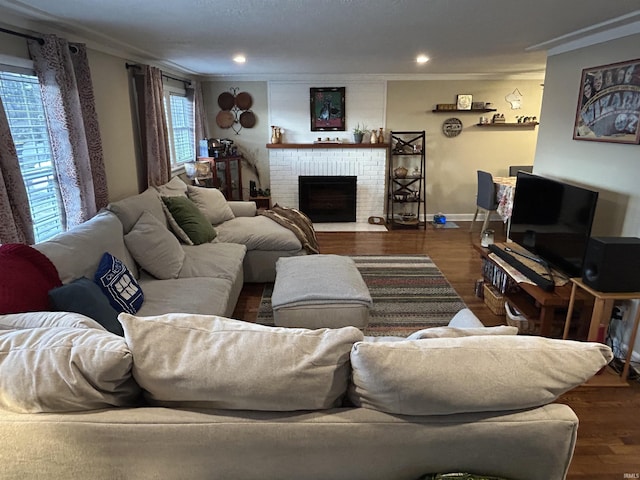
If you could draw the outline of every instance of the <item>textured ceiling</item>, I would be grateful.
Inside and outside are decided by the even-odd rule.
[[[545,49],[608,28],[624,26],[637,30],[640,23],[640,0],[252,0],[0,0],[0,23],[46,32],[67,34],[71,39],[85,41],[91,47],[101,46],[133,60],[156,63],[182,72],[207,76],[228,75],[269,76],[337,74],[482,74],[493,75],[543,73],[545,66]],[[240,52],[248,58],[244,65],[236,65],[231,58]],[[426,54],[431,60],[422,66],[415,63],[417,54]],[[527,48],[544,43],[544,48],[531,50]]]

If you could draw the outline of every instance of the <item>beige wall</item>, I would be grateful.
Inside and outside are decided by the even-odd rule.
[[[599,190],[601,197],[594,234],[640,236],[640,197],[637,192],[637,180],[640,176],[640,147],[636,145],[619,145],[571,140],[581,69],[636,58],[640,58],[640,34],[550,57],[548,61],[543,103],[541,80],[509,80],[447,81],[433,80],[389,81],[387,85],[386,129],[427,130],[427,212],[431,214],[440,211],[450,216],[470,217],[475,207],[475,170],[484,169],[496,175],[506,175],[508,165],[535,163],[535,172],[583,184]],[[115,200],[137,192],[136,143],[125,59],[89,49],[89,59],[93,77],[98,117],[101,129],[110,199]],[[266,145],[270,135],[267,82],[216,81],[203,83],[212,137],[228,137],[240,145],[244,154],[258,161],[263,189],[269,186],[269,177]],[[472,93],[475,100],[490,101],[510,122],[519,114],[539,116],[541,124],[536,130],[482,129],[475,126],[479,115],[469,113],[433,114],[434,104],[454,102],[457,93]],[[219,129],[215,123],[218,94],[231,88],[249,92],[253,98],[252,110],[257,116],[256,127],[243,130],[237,135],[230,129]],[[29,59],[24,40],[0,33],[0,59],[9,56]],[[451,116],[459,117],[464,125],[462,135],[447,139],[441,132],[442,121]],[[523,101],[521,110],[513,110],[503,97],[517,89],[522,93]],[[250,174],[243,172],[246,195]]]
[[[268,113],[267,82],[224,82],[218,81],[216,82],[203,82],[203,96],[208,118],[211,138],[228,138],[234,141],[246,159],[257,164],[260,177],[257,188],[269,188],[269,168],[267,150],[265,146],[269,142],[270,132]],[[221,110],[217,102],[218,97],[221,93],[233,91],[230,89],[237,89],[236,92],[246,92],[251,95],[253,102],[250,110],[254,113],[257,122],[253,128],[242,128],[238,134],[231,128],[225,129],[219,128],[216,123],[216,116]],[[245,165],[242,172],[243,188],[243,199],[249,199],[249,181],[257,179]],[[236,131],[241,126],[237,124]]]
[[[136,166],[136,150],[134,140],[134,122],[131,109],[128,73],[125,67],[126,60],[91,50],[88,53],[94,89],[96,106],[102,141],[109,195],[109,200],[114,201],[138,193],[138,180]]]
[[[597,213],[593,231],[594,235],[625,236],[640,236],[640,196],[638,187],[640,176],[640,146],[573,140],[572,133],[575,117],[582,69],[622,61],[640,58],[640,35],[633,35],[613,41],[549,57],[547,63],[544,100],[542,107],[542,117],[535,161],[535,172],[581,184],[600,191]]]
[[[461,112],[431,113],[437,103],[455,103],[457,94],[472,94],[475,101],[491,102],[498,113],[504,114],[506,122],[515,122],[518,115],[535,116],[539,118],[542,94],[541,81],[527,80],[500,81],[484,80],[446,81],[430,80],[426,81],[389,81],[387,88],[387,130],[426,130],[427,142],[427,198],[427,214],[441,212],[453,219],[471,219],[470,215],[475,211],[476,183],[476,169],[486,170],[497,176],[507,176],[509,165],[533,165],[537,129],[481,128],[476,126],[480,115],[491,117],[493,113],[465,113]],[[442,133],[442,125],[445,120],[452,117],[459,118],[463,124],[462,134],[450,139]],[[514,111],[504,97],[517,89],[522,95],[521,109]]]
[[[437,103],[454,103],[457,93],[471,93],[476,100],[489,101],[503,114],[508,122],[515,122],[516,115],[539,116],[542,95],[541,80],[495,81],[426,81],[389,81],[386,87],[387,99],[379,104],[377,112],[369,112],[369,117],[363,117],[356,104],[347,109],[347,124],[354,124],[360,119],[375,116],[386,119],[385,130],[427,130],[427,214],[443,212],[452,219],[470,220],[475,210],[476,169],[485,169],[498,176],[507,175],[509,165],[524,165],[533,163],[537,133],[537,129],[481,128],[475,126],[479,119],[479,113],[461,113],[435,114],[431,112]],[[264,145],[269,142],[270,128],[269,117],[278,117],[281,125],[288,126],[288,122],[304,118],[305,124],[304,130],[310,135],[308,121],[308,97],[301,102],[291,98],[285,107],[276,107],[268,101],[268,84],[264,82],[250,82],[216,81],[203,83],[203,93],[207,107],[212,138],[227,137],[232,139],[258,161],[263,188],[269,187],[269,167],[267,150]],[[233,88],[251,93],[255,102],[252,109],[259,119],[254,129],[242,129],[238,135],[231,129],[222,129],[216,126],[215,118],[220,109],[217,104],[217,96]],[[446,138],[441,130],[442,122],[452,116],[460,117],[465,127],[461,135],[455,138]],[[523,96],[520,110],[513,110],[504,97],[517,89]],[[346,79],[340,85],[350,81],[350,90],[357,89],[357,81]],[[243,176],[246,197],[249,177],[245,170]],[[339,133],[351,142],[351,130]],[[285,142],[289,141],[285,127]],[[308,96],[308,87],[304,91]]]

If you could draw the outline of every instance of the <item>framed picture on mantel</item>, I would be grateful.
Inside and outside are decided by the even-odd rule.
[[[345,87],[317,88],[311,87],[310,93],[311,131],[345,131]]]
[[[640,129],[639,125],[640,111],[640,59],[583,69],[580,84],[577,109],[573,133],[573,140],[582,140],[617,143],[640,144]]]

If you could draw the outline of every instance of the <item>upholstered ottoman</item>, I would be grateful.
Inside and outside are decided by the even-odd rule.
[[[338,328],[346,326],[354,326],[363,330],[369,323],[369,309],[373,303],[367,287],[352,259],[348,257],[335,255],[306,255],[308,256],[282,257],[276,262],[276,277],[271,300],[275,326],[308,328],[312,329],[323,328]]]

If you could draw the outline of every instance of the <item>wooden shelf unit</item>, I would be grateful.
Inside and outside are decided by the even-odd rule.
[[[391,146],[389,150],[387,181],[387,200],[386,221],[389,228],[417,228],[421,225],[426,226],[426,217],[424,222],[420,221],[426,214],[425,184],[426,180],[426,136],[425,131],[392,131],[390,135]],[[407,176],[397,176],[395,170],[401,166],[407,169]],[[414,176],[412,168],[416,170]]]

